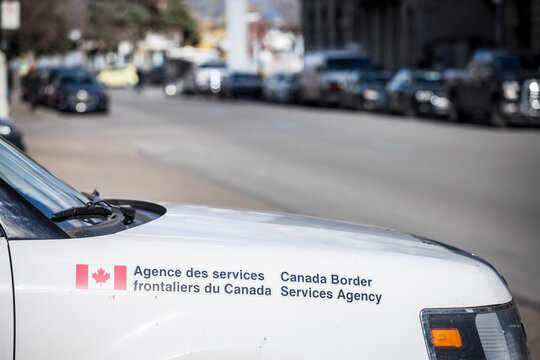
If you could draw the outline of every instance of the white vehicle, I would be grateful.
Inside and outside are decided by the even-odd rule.
[[[304,67],[300,75],[300,97],[303,102],[317,103],[323,105],[336,105],[341,102],[346,83],[347,77],[351,71],[372,70],[372,61],[366,53],[346,50],[327,50],[325,51],[319,51],[307,52],[304,57]]]
[[[522,323],[505,282],[489,264],[470,254],[430,240],[371,227],[312,218],[271,213],[123,200],[101,200],[97,194],[80,194],[5,142],[0,141],[0,359],[210,359],[356,359],[529,359]]]
[[[221,61],[210,61],[212,62],[207,62],[194,67],[184,75],[182,83],[182,92],[185,94],[216,94],[220,92],[223,79],[227,73],[227,66],[225,62]]]

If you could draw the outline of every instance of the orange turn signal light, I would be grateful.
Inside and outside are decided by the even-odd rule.
[[[431,329],[431,335],[433,342],[434,347],[451,347],[458,348],[462,347],[461,337],[458,329],[453,328],[451,329]]]

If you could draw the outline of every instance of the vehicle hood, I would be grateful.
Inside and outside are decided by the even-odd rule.
[[[413,94],[417,92],[418,91],[431,91],[435,94],[440,96],[444,96],[447,92],[446,88],[444,84],[414,84],[409,88],[409,92]]]
[[[86,85],[78,84],[76,85],[64,85],[59,88],[62,91],[68,93],[76,93],[77,91],[84,90],[88,92],[90,94],[95,94],[99,93],[105,89],[100,85]]]
[[[373,90],[381,92],[384,92],[386,87],[386,83],[384,82],[371,82],[373,83],[369,83],[361,84],[359,85],[359,89],[360,91],[367,90]]]
[[[325,78],[326,82],[330,83],[331,82],[340,83],[344,83],[347,79],[350,73],[350,71],[333,71],[329,72],[325,72]]]
[[[338,251],[343,250],[349,253],[360,253],[367,251],[385,256],[390,254],[411,257],[441,259],[461,263],[480,262],[487,265],[484,261],[465,252],[428,239],[377,227],[313,217],[252,210],[247,210],[164,203],[167,212],[159,218],[143,225],[121,232],[122,236],[133,237],[157,237],[174,241],[195,242],[199,244],[216,244],[238,246],[250,248],[287,248],[302,251]]]
[[[520,71],[506,72],[501,74],[499,78],[502,81],[509,81],[513,80],[518,81],[522,81],[531,78],[540,78],[540,70],[523,70],[525,71]]]
[[[233,86],[244,87],[258,87],[263,86],[263,84],[262,80],[258,79],[235,79],[231,81],[231,85]]]

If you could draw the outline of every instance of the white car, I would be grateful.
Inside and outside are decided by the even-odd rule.
[[[489,264],[470,254],[427,239],[354,224],[282,214],[123,200],[101,200],[97,194],[80,194],[5,142],[0,141],[0,359],[184,359],[188,360],[307,359],[529,359],[529,355],[520,318],[505,282]]]

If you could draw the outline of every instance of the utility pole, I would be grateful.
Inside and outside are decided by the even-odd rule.
[[[226,0],[227,35],[229,45],[227,62],[229,67],[234,70],[245,70],[248,66],[248,53],[247,18],[247,0]]]
[[[1,2],[0,11],[1,24],[0,29],[0,117],[9,117],[8,87],[8,75],[9,67],[6,56],[3,51],[4,46],[3,33],[4,30],[18,30],[20,26],[20,5],[19,1],[11,1],[5,0]]]

